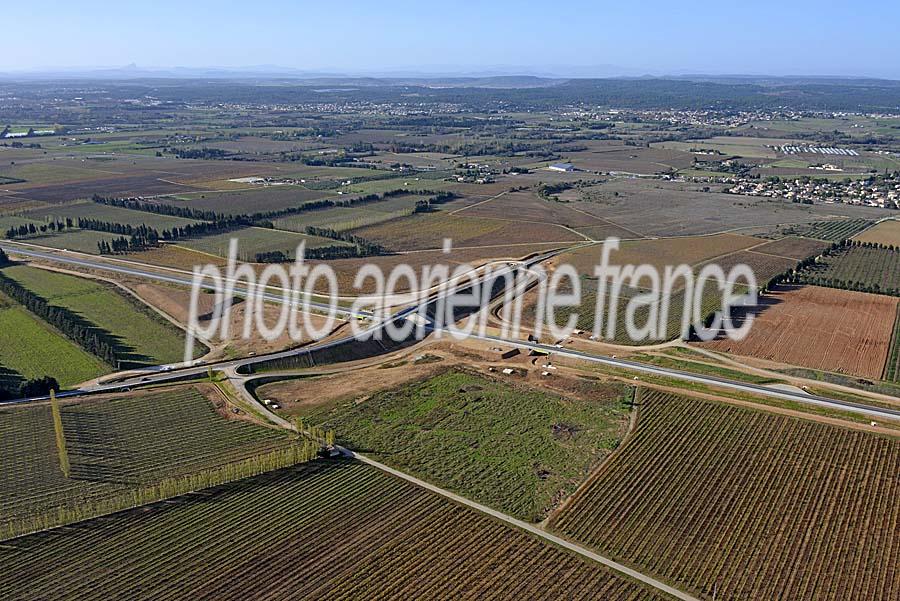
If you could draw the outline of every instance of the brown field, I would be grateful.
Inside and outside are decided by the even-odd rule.
[[[0,193],[0,214],[10,214],[35,209],[43,208],[50,205],[39,201],[26,199],[12,193],[8,194],[4,194]]]
[[[353,287],[354,279],[361,266],[371,263],[382,269],[386,274],[397,265],[409,264],[417,274],[421,274],[423,267],[441,264],[448,264],[451,270],[457,265],[465,263],[477,266],[491,260],[511,260],[520,259],[531,254],[557,248],[560,244],[544,244],[536,243],[523,246],[498,245],[459,249],[455,249],[447,256],[439,250],[432,250],[354,259],[342,259],[327,261],[335,270],[341,293],[345,295],[356,294],[357,290]],[[371,279],[367,279],[362,289],[363,293],[373,293],[374,289]],[[396,292],[408,292],[407,282],[403,279],[398,282]],[[316,261],[308,262],[314,265]]]
[[[205,189],[199,185],[210,181],[248,176],[278,174],[284,167],[276,164],[257,162],[183,160],[171,158],[140,157],[134,156],[127,159],[104,157],[102,161],[61,159],[52,161],[42,160],[4,170],[0,174],[25,179],[25,183],[9,185],[9,189],[18,192],[22,198],[53,203],[58,203],[90,197],[94,194],[113,196],[147,196],[193,192]]]
[[[127,255],[126,259],[159,266],[191,271],[197,265],[214,264],[218,266],[226,265],[226,259],[209,254],[196,251],[180,246],[168,244],[156,248]]]
[[[335,194],[326,192],[310,190],[296,186],[254,187],[247,189],[247,184],[242,184],[245,189],[225,192],[209,192],[180,195],[176,198],[170,197],[159,199],[159,203],[226,214],[242,214],[278,210],[300,206],[306,202],[323,198]]]
[[[288,331],[283,332],[280,336],[272,340],[267,340],[261,336],[255,322],[250,331],[250,337],[243,338],[242,333],[248,309],[248,302],[237,302],[232,308],[229,322],[232,335],[226,340],[217,337],[213,340],[204,342],[211,347],[214,359],[222,355],[241,356],[250,351],[260,354],[275,352],[303,344],[311,340],[306,334],[306,328],[302,326],[298,329],[304,335],[301,339],[293,340]],[[129,286],[142,300],[170,316],[184,327],[188,325],[191,291],[185,288],[157,284],[138,283]],[[211,294],[200,294],[198,310],[202,327],[208,322],[202,317],[215,309],[215,296]],[[264,321],[271,327],[276,323],[282,310],[280,305],[266,303],[263,309]],[[327,318],[318,314],[310,314],[309,319],[314,328],[322,328]],[[298,315],[298,321],[303,318]]]
[[[381,152],[371,157],[367,157],[365,161],[383,164],[386,167],[394,163],[400,163],[412,165],[416,167],[433,167],[439,169],[445,169],[449,167],[453,167],[454,163],[451,159],[455,159],[456,155],[432,152],[405,153],[401,154],[390,152]]]
[[[778,200],[748,197],[714,192],[704,192],[698,185],[654,180],[632,179],[619,179],[580,190],[583,201],[572,206],[646,236],[679,236],[706,234],[771,226],[808,223],[839,217],[863,217],[870,219],[892,215],[890,211],[841,204],[825,205],[802,205]]]
[[[139,175],[108,178],[42,186],[35,186],[22,190],[23,196],[31,200],[53,203],[62,203],[74,200],[89,198],[95,194],[106,196],[145,196],[188,192],[197,190],[189,186],[170,182],[153,175]]]
[[[249,156],[303,150],[321,146],[315,142],[308,140],[297,140],[281,141],[255,136],[242,136],[236,139],[213,140],[205,141],[199,145],[190,145],[185,148],[211,148],[220,149],[231,153]]]
[[[354,230],[353,233],[380,244],[393,251],[440,249],[444,238],[452,238],[454,247],[540,243],[574,242],[582,240],[581,236],[562,227],[548,224],[468,217],[465,212],[459,215],[452,215],[442,211],[433,213],[420,214]]]
[[[882,222],[854,237],[854,239],[864,242],[900,247],[900,220],[890,220]]]
[[[760,298],[760,305],[755,311],[755,322],[749,335],[743,341],[735,341],[725,338],[701,344],[714,350],[755,357],[787,364],[866,377],[876,380],[881,377],[887,359],[899,299],[885,296],[811,286],[785,286]]]
[[[753,252],[798,260],[799,261],[811,256],[817,255],[830,246],[828,242],[808,238],[786,237],[763,245],[753,249]]]
[[[408,264],[419,274],[423,266],[443,263],[450,265],[451,269],[457,264],[468,263],[476,266],[490,260],[510,260],[519,259],[533,253],[545,251],[560,246],[552,243],[548,244],[536,243],[522,246],[499,245],[464,249],[454,249],[450,255],[445,255],[439,250],[418,251],[409,253],[350,259],[339,259],[326,262],[335,269],[341,294],[348,295],[356,293],[353,284],[357,271],[364,265],[370,263],[377,265],[387,273],[396,266],[402,264]],[[158,248],[127,255],[124,258],[152,265],[190,271],[197,265],[214,264],[221,268],[225,266],[226,260],[220,257],[206,254],[178,246],[166,245]],[[368,279],[361,290],[366,293],[374,292],[374,284]],[[407,283],[403,279],[398,283],[397,292],[407,292]],[[265,265],[256,265],[257,274],[261,272]],[[319,261],[308,261],[314,265]]]
[[[656,392],[642,391],[637,430],[550,521],[551,529],[707,599],[739,599],[752,601],[826,599],[839,600],[895,601],[900,593],[900,531],[897,526],[900,515],[900,440],[803,419]]]
[[[690,167],[693,162],[693,155],[682,151],[657,148],[603,146],[590,150],[565,154],[567,160],[573,163],[577,168],[590,171],[636,173],[641,174],[653,174],[682,169]]]
[[[733,234],[718,234],[720,235],[648,240],[626,240],[621,242],[620,249],[610,254],[610,265],[639,265],[647,263],[655,266],[661,273],[666,265],[676,266],[682,264],[694,265],[701,262],[733,253],[761,244],[762,240],[752,237]],[[594,266],[600,264],[603,245],[594,245],[567,253],[559,257],[559,263],[572,263],[580,273],[593,276]]]
[[[568,204],[540,198],[533,192],[516,192],[503,195],[481,204],[464,209],[457,214],[472,217],[478,217],[504,219],[514,219],[520,221],[534,221],[543,223],[563,225],[574,228],[605,225],[604,221],[596,217],[572,208]]]
[[[797,265],[798,260],[766,254],[758,253],[753,250],[747,250],[738,252],[710,261],[719,265],[727,275],[735,265],[744,264],[751,268],[755,275],[758,286],[763,286],[772,278],[783,273]],[[704,263],[697,266],[702,267]]]
[[[579,233],[589,237],[596,241],[602,241],[609,237],[615,237],[623,240],[643,238],[643,235],[638,232],[633,231],[611,223],[599,222],[602,224],[593,226],[573,228]]]
[[[184,160],[169,158],[147,159],[145,167],[165,179],[182,184],[191,185],[214,180],[267,175],[273,175],[284,172],[286,168],[285,164],[277,163],[233,161],[195,160]]]
[[[439,599],[662,601],[664,594],[461,505],[357,461],[315,461],[80,524],[66,531],[54,530],[20,538],[0,548],[0,597],[9,601],[75,599],[82,601],[121,599],[244,601],[268,599],[292,600]]]

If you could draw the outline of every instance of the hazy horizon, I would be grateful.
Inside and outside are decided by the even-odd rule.
[[[900,80],[900,52],[894,40],[900,5],[866,0],[851,13],[835,2],[761,2],[751,6],[730,6],[708,3],[678,10],[655,0],[639,5],[604,5],[577,1],[563,6],[499,2],[486,6],[468,1],[441,8],[406,1],[375,5],[353,1],[334,6],[274,0],[249,5],[233,1],[181,3],[165,0],[149,5],[130,5],[94,0],[76,4],[40,0],[6,7],[7,28],[0,44],[0,71],[10,73],[102,69],[134,64],[146,70],[207,69],[245,70],[265,66],[342,75],[428,72],[435,74],[489,73],[573,77],[716,75],[839,77],[873,77]]]
[[[493,66],[412,65],[371,69],[297,67],[273,64],[269,65],[141,65],[131,63],[122,65],[50,66],[0,70],[0,75],[40,77],[61,76],[74,77],[109,74],[121,78],[153,76],[177,78],[205,77],[219,75],[224,76],[293,77],[299,79],[332,78],[407,78],[411,79],[529,77],[548,79],[604,79],[677,78],[790,79],[879,79],[889,81],[900,81],[900,75],[894,77],[864,74],[808,73],[784,73],[681,70],[669,72],[644,71],[611,65],[585,65],[560,68],[553,66],[522,67],[501,65]]]

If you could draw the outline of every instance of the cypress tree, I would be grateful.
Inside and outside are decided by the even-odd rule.
[[[61,471],[63,472],[64,476],[68,478],[70,475],[70,465],[67,452],[66,442],[59,405],[56,396],[55,391],[51,389],[50,394],[51,409],[55,432],[56,442],[59,458]]]

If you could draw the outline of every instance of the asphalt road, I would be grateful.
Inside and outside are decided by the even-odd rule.
[[[710,376],[697,374],[547,345],[473,333],[472,337],[489,342],[549,353],[559,356],[592,362],[639,373],[655,375],[731,389],[804,404],[852,412],[874,418],[900,419],[900,411],[875,407],[782,390]],[[520,529],[632,578],[682,601],[699,601],[695,597],[583,547],[552,534],[534,525],[516,519],[375,461],[342,448],[344,455],[352,456],[379,469]],[[333,341],[256,357],[184,368],[155,367],[116,382],[63,393],[59,396],[70,396],[88,393],[111,392],[123,389],[162,383],[206,374],[210,367],[235,377],[240,367],[319,349],[334,347],[351,341],[355,338],[351,335]],[[22,255],[178,284],[191,285],[190,280],[136,269],[10,247],[8,251]],[[556,253],[546,253],[522,263],[529,267]],[[265,298],[277,303],[282,301],[281,296],[265,294]],[[419,307],[415,306],[402,311],[401,315],[417,311]],[[383,328],[386,323],[374,323],[368,330]],[[39,399],[22,399],[1,404],[21,403]],[[430,303],[440,298],[439,293],[423,302]],[[283,427],[291,427],[283,419],[279,418]]]
[[[869,418],[900,420],[900,410],[874,406],[768,387],[714,376],[698,374],[548,345],[473,333],[471,337],[491,342],[551,353],[564,357],[583,360],[635,372],[660,376],[784,400],[812,406],[854,413]],[[187,377],[204,375],[211,366],[214,370],[232,369],[320,349],[334,347],[351,341],[355,338],[351,335],[332,341],[296,349],[225,362],[170,370],[166,367],[150,368],[133,377],[107,384],[103,384],[61,394],[67,396],[88,393],[111,392],[118,390],[173,381]],[[101,261],[95,261],[1,245],[9,253],[96,269],[110,271],[160,281],[190,285],[190,280],[142,270],[112,265]],[[523,267],[530,267],[551,257],[559,251],[551,251],[521,262]],[[282,296],[266,294],[265,299],[277,303],[282,302]],[[11,404],[45,399],[41,398],[23,399],[1,402]],[[386,323],[376,323],[367,330],[383,328]],[[439,294],[430,296],[424,303],[433,303]],[[418,306],[409,308],[400,313],[411,313],[417,310]]]
[[[99,270],[185,286],[189,288],[194,284],[192,278],[173,275],[167,275],[134,267],[127,267],[106,262],[92,260],[28,249],[18,246],[5,246],[0,244],[1,248],[8,254],[13,254],[31,258],[58,262],[70,265]],[[363,311],[354,312],[343,308],[338,305],[336,309],[337,314],[346,317],[370,317],[371,313]],[[280,303],[284,300],[281,295],[270,293],[262,293],[263,300]],[[308,305],[327,313],[332,307],[327,304],[309,301]],[[245,286],[234,286],[235,295],[245,296],[251,293]],[[201,283],[200,288],[216,291],[216,287],[205,280]],[[254,290],[252,294],[260,294]]]

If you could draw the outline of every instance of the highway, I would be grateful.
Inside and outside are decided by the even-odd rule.
[[[879,419],[900,419],[900,411],[805,394],[711,376],[698,374],[550,345],[473,332],[470,337],[490,343],[537,351],[558,357],[590,362],[634,373],[665,377],[815,406],[844,411]],[[342,453],[480,512],[632,578],[681,601],[699,601],[696,597],[575,543],[559,537],[535,525],[526,523],[392,468],[361,454],[340,447]],[[156,366],[116,381],[61,393],[60,397],[118,391],[203,376],[211,369],[224,373],[230,378],[238,377],[238,369],[269,361],[353,343],[355,338],[352,334],[331,341],[316,343],[300,348],[253,357],[185,367]],[[93,269],[111,271],[153,280],[170,282],[190,286],[191,282],[177,277],[59,255],[9,248],[10,253],[77,265]],[[371,333],[384,328],[390,321],[403,319],[440,299],[445,293],[432,294],[418,304],[407,307],[388,320],[371,324],[364,332]],[[553,251],[529,259],[506,269],[528,268],[551,257],[559,251]],[[282,427],[291,428],[291,424],[279,416],[271,414],[273,421]],[[1,402],[0,405],[22,403],[46,399],[42,397]],[[266,294],[264,298],[276,303],[282,302],[282,295]],[[429,321],[427,331],[432,335],[446,333],[436,330]],[[503,276],[502,270],[493,275]],[[266,409],[254,399],[261,409]]]
[[[641,374],[647,374],[737,391],[810,406],[848,412],[869,418],[900,420],[900,410],[835,399],[707,375],[699,374],[549,345],[474,333],[469,336],[488,342],[554,354],[558,356],[586,361]],[[141,371],[137,375],[112,382],[61,393],[59,397],[90,393],[113,392],[118,390],[168,382],[205,375],[210,367],[214,370],[236,370],[243,367],[323,349],[332,348],[355,340],[353,334],[331,341],[254,357],[180,368],[156,367]],[[190,286],[192,281],[186,279],[84,259],[0,245],[9,253],[145,278]],[[517,266],[528,268],[559,253],[558,250],[541,254],[522,262]],[[46,399],[46,397],[2,401],[0,404],[13,404]],[[403,310],[394,319],[419,311],[419,304]],[[367,333],[386,327],[387,321],[373,324],[363,332]],[[277,303],[283,302],[281,295],[265,294],[265,299]],[[440,293],[426,298],[423,303],[432,303],[441,297]],[[493,275],[502,276],[502,269]],[[322,305],[324,311],[329,309]]]
[[[495,336],[472,334],[473,338],[529,350],[537,350],[563,357],[583,360],[629,371],[672,378],[684,381],[708,385],[784,400],[802,403],[808,405],[840,410],[876,418],[900,420],[900,410],[878,407],[786,390],[777,389],[755,384],[742,382],[714,376],[699,374],[632,361],[547,345],[512,340]]]
[[[24,248],[19,246],[0,245],[6,253],[32,258],[63,263],[68,265],[103,271],[181,285],[191,288],[193,284],[192,278],[164,274],[132,267],[121,266],[102,261],[97,261]],[[238,296],[259,295],[266,301],[281,303],[283,299],[281,295],[266,292],[261,294],[255,289],[251,292],[247,287],[235,285],[234,290]],[[350,318],[361,317],[371,317],[371,313],[364,311],[352,311],[336,305],[336,311],[338,315]],[[310,301],[306,304],[327,313],[331,309],[331,305]],[[204,289],[216,291],[216,287],[204,279],[199,286]]]

